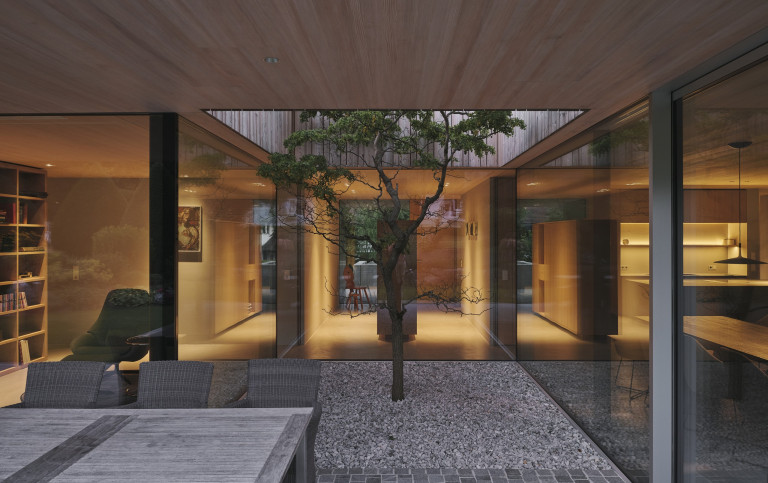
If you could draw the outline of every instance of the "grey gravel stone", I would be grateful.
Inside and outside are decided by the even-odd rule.
[[[367,468],[372,467],[417,468],[491,468],[610,469],[611,465],[562,414],[515,361],[476,362],[405,362],[405,401],[394,402],[390,400],[391,362],[361,362],[324,362],[319,396],[323,411],[315,449],[317,468]]]

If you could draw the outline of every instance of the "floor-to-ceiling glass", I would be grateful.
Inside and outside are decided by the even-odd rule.
[[[646,103],[641,103],[588,131],[553,153],[519,169],[517,179],[517,270],[518,280],[517,357],[521,363],[631,479],[646,476],[649,464],[649,407],[648,402],[649,302],[648,116]]]
[[[495,243],[492,216],[492,178],[500,171],[455,169],[450,171],[443,196],[437,201],[411,241],[406,259],[403,293],[404,300],[420,294],[420,298],[409,303],[404,325],[407,338],[404,350],[406,360],[509,360],[512,356],[509,349],[496,342],[497,331],[491,320],[496,306],[492,300],[492,247]],[[375,264],[361,258],[371,248],[340,233],[347,249],[343,251],[318,235],[304,234],[303,274],[304,294],[303,320],[304,340],[289,350],[286,356],[325,359],[390,359],[392,355],[385,318],[376,308],[383,291]],[[377,232],[381,213],[375,208],[374,191],[363,183],[352,183],[342,196],[340,207],[355,217],[357,230]],[[398,179],[400,195],[407,200],[399,217],[406,223],[419,212],[419,202],[436,183],[429,170],[404,169]],[[437,305],[428,293],[441,293],[446,296]],[[369,170],[363,174],[375,185],[375,171]],[[480,294],[474,297],[462,296],[461,291]]]
[[[226,144],[210,134],[183,120],[179,127],[178,232],[178,343],[180,359],[203,360],[251,359],[276,356],[276,304],[277,286],[276,255],[279,250],[276,232],[276,207],[274,185],[256,175],[256,161],[246,154]]]
[[[152,304],[149,286],[149,122],[148,116],[92,116],[61,115],[57,116],[0,116],[0,296],[0,406],[17,402],[24,389],[27,363],[46,360],[96,360],[119,364],[121,369],[130,369],[147,356],[148,345],[131,343],[130,338],[149,331],[148,311]],[[118,379],[112,370],[105,379],[104,404],[116,403]]]
[[[683,469],[686,481],[761,481],[768,479],[768,299],[768,133],[768,61],[758,65],[682,100],[683,213],[682,228],[683,277],[681,335],[679,346],[682,363],[679,389]]]

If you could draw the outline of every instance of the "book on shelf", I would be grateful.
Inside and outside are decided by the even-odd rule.
[[[27,308],[28,306],[27,300],[25,292],[19,292],[18,297],[18,308],[21,309]]]
[[[19,212],[18,216],[19,224],[27,224],[28,222],[28,205],[25,203],[20,203],[19,208]]]
[[[11,311],[16,309],[16,299],[14,293],[5,293],[0,296],[0,312],[6,312]]]
[[[27,364],[31,362],[30,352],[29,345],[29,341],[25,339],[19,340],[20,362],[23,364]]]
[[[0,223],[7,224],[15,224],[17,217],[17,210],[16,203],[2,203],[0,206]]]

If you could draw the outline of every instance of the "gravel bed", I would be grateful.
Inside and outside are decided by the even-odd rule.
[[[320,396],[323,410],[315,451],[317,468],[386,467],[393,468],[489,468],[610,469],[611,465],[562,414],[516,362],[405,362],[405,401],[395,402],[390,400],[391,362],[323,362]]]

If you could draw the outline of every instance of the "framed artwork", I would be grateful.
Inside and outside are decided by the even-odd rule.
[[[202,262],[202,206],[178,206],[178,227],[177,240],[178,260],[181,262]]]

